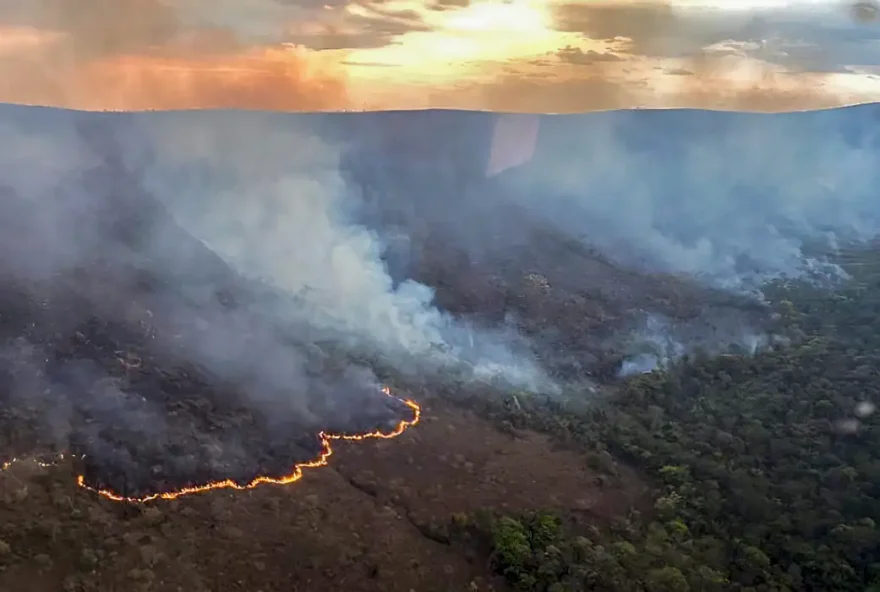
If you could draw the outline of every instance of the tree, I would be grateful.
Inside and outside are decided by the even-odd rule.
[[[651,570],[648,574],[646,585],[650,592],[689,592],[690,586],[685,576],[677,567],[667,566],[662,568]]]

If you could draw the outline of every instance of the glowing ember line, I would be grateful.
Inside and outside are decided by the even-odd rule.
[[[47,468],[56,466],[71,455],[60,453],[55,456],[55,460],[48,461],[42,460],[37,457],[18,458],[14,457],[0,464],[0,472],[10,469],[14,465],[30,462],[42,468]]]
[[[383,386],[382,393],[399,401],[411,409],[414,416],[409,420],[401,420],[393,431],[388,433],[377,431],[360,434],[334,434],[319,432],[323,452],[314,460],[294,465],[293,471],[288,475],[276,478],[265,476],[258,477],[246,484],[242,485],[228,479],[184,488],[174,491],[156,493],[142,497],[130,497],[121,495],[111,490],[92,487],[87,484],[83,475],[77,476],[77,483],[80,487],[112,501],[134,503],[144,503],[159,499],[172,500],[189,495],[222,489],[249,490],[264,484],[287,485],[298,481],[304,476],[304,470],[326,466],[333,451],[331,444],[332,440],[357,441],[372,439],[393,439],[419,422],[421,417],[421,407],[414,401],[397,397],[392,394],[389,388]]]

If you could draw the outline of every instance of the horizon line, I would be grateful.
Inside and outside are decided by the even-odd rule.
[[[653,107],[637,106],[577,111],[502,111],[486,109],[474,109],[431,107],[384,109],[335,109],[313,110],[276,110],[234,107],[216,107],[169,109],[135,109],[131,110],[113,109],[84,109],[41,104],[0,102],[0,108],[10,107],[30,109],[43,109],[88,114],[170,114],[216,112],[233,112],[263,114],[320,115],[342,115],[433,112],[476,113],[503,115],[544,116],[573,116],[600,113],[627,111],[696,111],[718,113],[773,115],[820,112],[880,105],[880,100],[845,103],[834,106],[774,111],[744,110],[702,107]]]

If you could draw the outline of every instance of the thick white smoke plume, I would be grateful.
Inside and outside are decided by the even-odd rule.
[[[86,455],[87,472],[115,487],[148,490],[153,482],[190,483],[199,473],[206,479],[279,467],[255,467],[254,459],[284,466],[312,455],[310,433],[360,431],[400,420],[393,403],[377,395],[380,385],[373,368],[393,368],[431,380],[480,381],[539,392],[556,390],[513,329],[486,329],[470,325],[435,307],[431,288],[413,281],[393,282],[383,262],[383,237],[359,222],[360,194],[340,176],[340,143],[317,131],[325,117],[245,113],[91,114],[0,105],[0,138],[9,149],[0,154],[0,275],[3,320],[0,338],[0,391],[11,404],[40,410],[34,424],[52,446]],[[180,405],[199,413],[178,413]]]
[[[522,207],[622,265],[645,272],[671,273],[712,287],[763,300],[762,284],[780,276],[808,279],[828,285],[846,275],[829,257],[838,248],[876,238],[880,232],[879,176],[876,165],[880,153],[880,107],[871,105],[849,109],[776,115],[690,111],[639,111],[596,113],[573,116],[532,116],[538,135],[524,128],[513,133],[514,123],[504,124],[506,116],[498,117],[492,153],[520,153],[509,146],[521,143],[530,146],[528,162],[501,172],[490,182],[499,198]],[[774,341],[744,314],[732,324],[718,319],[718,310],[706,309],[697,323],[667,320],[655,310],[626,340],[622,375],[652,371],[697,348],[716,354],[733,347],[745,353]]]
[[[379,188],[421,200],[423,218],[395,231],[405,233],[420,224],[436,236],[445,231],[458,249],[481,254],[490,240],[497,251],[503,241],[526,241],[529,234],[503,227],[511,201],[610,257],[637,268],[695,276],[717,287],[753,292],[764,279],[782,274],[832,276],[840,271],[823,260],[822,248],[875,237],[880,231],[880,203],[876,199],[878,130],[876,106],[846,110],[776,116],[690,112],[624,112],[543,118],[531,160],[478,183],[467,162],[484,174],[487,152],[474,138],[492,116],[446,113],[431,131],[417,115],[369,118],[382,130],[415,126],[398,149],[376,147],[376,162],[369,161],[370,137],[362,137],[363,167]],[[362,222],[360,190],[340,174],[343,140],[333,140],[332,116],[208,112],[108,117],[127,163],[150,193],[163,203],[179,223],[247,277],[259,278],[284,296],[285,305],[267,312],[296,327],[301,342],[341,342],[382,358],[403,371],[459,372],[465,378],[498,379],[522,388],[542,390],[552,387],[514,330],[480,329],[437,309],[430,287],[413,281],[393,282],[383,261],[384,237]],[[49,110],[11,109],[0,132],[15,149],[0,157],[0,173],[17,194],[58,194],[38,218],[46,229],[44,247],[53,257],[24,252],[16,260],[31,273],[77,262],[101,245],[69,250],[50,249],[52,243],[72,244],[69,226],[86,191],[77,184],[78,172],[95,165],[95,157],[80,146],[72,120],[82,115]],[[152,246],[178,272],[187,273],[187,253],[175,253],[158,228]],[[235,341],[236,329],[205,341]],[[452,215],[446,203],[455,203],[473,214]],[[409,145],[432,147],[425,158]],[[223,360],[243,349],[223,351]],[[276,367],[285,358],[273,355]],[[481,225],[494,222],[491,233]]]
[[[814,250],[875,237],[880,231],[880,202],[877,198],[878,177],[877,168],[880,125],[874,105],[844,110],[778,115],[738,114],[689,111],[667,112],[619,112],[555,118],[544,116],[536,154],[529,164],[500,176],[499,183],[504,195],[555,221],[562,227],[619,260],[650,269],[699,276],[716,286],[749,291],[767,279],[778,275],[832,277],[841,272]]]
[[[155,156],[144,175],[150,192],[165,203],[178,222],[246,276],[259,279],[293,297],[283,313],[316,338],[333,338],[368,351],[377,351],[401,371],[459,371],[466,378],[501,381],[522,389],[545,390],[554,388],[513,332],[478,330],[434,307],[432,289],[409,279],[395,286],[382,259],[384,241],[373,231],[357,222],[358,194],[340,176],[340,146],[331,145],[295,116],[218,113],[212,114],[171,114],[143,120],[138,129]]]

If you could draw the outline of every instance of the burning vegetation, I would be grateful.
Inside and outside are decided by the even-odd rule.
[[[483,114],[379,114],[274,120],[263,114],[158,114],[137,118],[20,109],[6,131],[19,148],[0,159],[0,447],[7,452],[0,476],[0,588],[36,590],[225,590],[231,582],[261,590],[472,591],[836,589],[860,591],[876,582],[877,510],[877,251],[836,248],[874,232],[873,178],[859,177],[875,140],[838,113],[796,124],[723,117],[700,141],[730,143],[695,152],[671,133],[656,156],[635,134],[650,113],[612,114],[603,120],[520,120],[531,145],[491,156],[491,116]],[[744,156],[715,187],[696,174],[715,153]],[[805,139],[792,153],[783,132],[824,133],[841,124],[830,152]],[[651,207],[632,169],[658,179],[652,190],[665,208]],[[599,159],[591,171],[555,159],[582,153]],[[670,114],[651,120],[661,127],[707,114]],[[816,187],[813,172],[831,186],[847,178],[847,194]],[[783,192],[797,170],[799,195]],[[302,558],[302,569],[288,569],[290,556]]]
[[[370,439],[391,439],[400,435],[408,428],[416,425],[420,421],[421,407],[413,401],[395,398],[386,386],[381,391],[388,396],[393,397],[410,409],[413,415],[411,420],[401,420],[393,431],[387,432],[375,431],[356,434],[336,434],[321,432],[317,435],[322,445],[320,455],[314,460],[294,465],[293,471],[280,477],[258,476],[245,483],[239,483],[230,479],[183,487],[179,489],[154,493],[139,497],[123,495],[113,490],[90,485],[85,476],[80,474],[77,478],[77,485],[112,501],[134,503],[143,503],[155,500],[173,500],[184,496],[221,489],[247,490],[266,484],[287,485],[297,482],[303,477],[305,470],[327,466],[333,453],[331,442],[335,440],[350,441],[362,441]]]
[[[63,193],[51,207],[48,195],[30,196],[8,192],[3,201],[3,274],[0,374],[6,406],[15,419],[32,422],[27,437],[35,448],[62,449],[83,468],[76,482],[83,488],[115,501],[143,502],[226,488],[249,490],[263,483],[290,484],[300,480],[307,469],[327,466],[334,440],[392,439],[419,421],[420,407],[416,402],[395,396],[365,367],[302,339],[292,327],[277,327],[262,312],[271,296],[251,291],[216,255],[181,230],[118,158],[114,136],[99,126],[84,125],[77,132],[98,157],[77,181],[87,194]],[[39,236],[47,206],[68,214],[65,235]],[[197,261],[175,271],[162,256],[187,254]],[[202,355],[210,340],[237,340],[213,357]],[[12,446],[25,446],[20,433]],[[251,391],[265,388],[265,399]],[[237,367],[224,374],[222,364]]]

